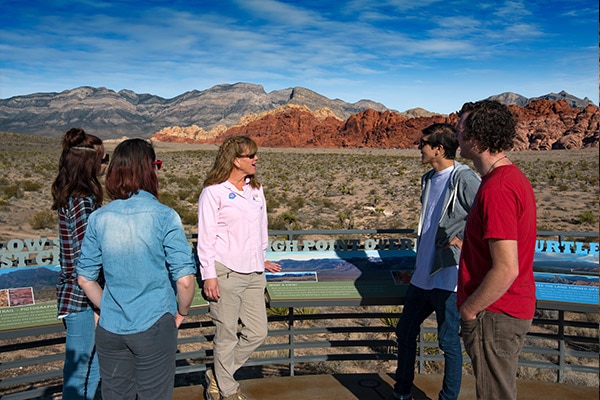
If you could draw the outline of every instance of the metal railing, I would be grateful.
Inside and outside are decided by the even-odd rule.
[[[342,302],[337,304],[329,300],[321,304],[312,301],[310,306],[281,307],[270,303],[269,334],[267,339],[245,366],[283,365],[290,376],[296,374],[299,365],[337,361],[395,361],[395,340],[393,322],[399,316],[399,309],[389,308],[398,304],[350,307]],[[567,372],[598,375],[598,305],[572,305],[561,303],[539,302],[538,311],[520,359],[520,366],[556,372],[556,382],[563,383]],[[3,399],[29,399],[47,396],[61,391],[62,363],[64,356],[64,327],[55,325],[0,332],[0,390]],[[191,310],[193,318],[181,326],[179,335],[176,374],[176,383],[205,370],[207,364],[212,363],[212,340],[214,327],[203,307]],[[443,361],[443,355],[437,352],[436,327],[423,325],[419,339],[417,362],[419,374],[426,372],[428,362]],[[312,235],[341,235],[354,234],[367,235],[410,234],[413,230],[369,230],[365,231],[272,231],[271,236],[284,236],[292,240],[297,237]],[[548,236],[555,236],[562,240],[568,237],[597,237],[598,233],[560,232],[548,232]],[[590,312],[594,317],[588,318]]]

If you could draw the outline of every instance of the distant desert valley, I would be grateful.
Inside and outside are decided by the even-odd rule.
[[[269,213],[269,228],[273,230],[409,228],[416,228],[420,206],[420,177],[428,169],[420,164],[420,152],[415,149],[381,149],[369,148],[347,149],[291,148],[272,148],[260,147],[259,151],[258,178],[264,186]],[[50,186],[55,176],[60,152],[60,139],[30,135],[0,133],[0,243],[14,238],[57,237],[56,213],[50,209],[51,201]],[[538,230],[598,232],[599,169],[598,147],[570,150],[532,151],[512,151],[508,157],[528,175],[537,196]],[[217,145],[154,142],[158,157],[163,160],[163,169],[159,172],[160,201],[174,208],[181,216],[187,233],[197,233],[196,208],[202,182],[216,155]],[[117,141],[108,141],[105,146],[110,154]]]

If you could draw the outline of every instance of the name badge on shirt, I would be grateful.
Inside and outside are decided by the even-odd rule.
[[[261,199],[259,199],[259,195],[257,194],[253,194],[252,196],[252,200],[256,202],[257,202]]]

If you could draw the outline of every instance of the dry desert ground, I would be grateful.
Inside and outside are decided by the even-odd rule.
[[[421,164],[419,151],[414,149],[272,149],[259,149],[258,178],[264,186],[268,204],[270,229],[343,229],[416,228],[420,206],[420,177],[428,169]],[[51,202],[50,186],[55,176],[60,152],[60,139],[0,133],[1,154],[0,159],[0,243],[15,238],[56,237],[56,214],[50,210]],[[538,230],[598,232],[599,171],[598,148],[577,150],[527,151],[509,153],[509,158],[527,174],[537,195]],[[160,173],[160,200],[176,209],[181,216],[187,233],[196,233],[196,207],[203,180],[215,157],[217,146],[165,143],[156,142],[157,155],[165,162]],[[105,145],[109,154],[116,144],[112,142]]]

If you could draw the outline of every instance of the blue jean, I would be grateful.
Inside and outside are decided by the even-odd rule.
[[[66,339],[65,358],[63,372],[63,393],[62,398],[66,400],[77,399],[83,399],[90,400],[94,399],[99,383],[100,379],[98,360],[95,345],[95,330],[94,313],[92,309],[88,308],[87,310],[68,314],[63,320],[66,330]]]
[[[121,335],[110,332],[98,325],[96,333],[96,338],[102,382],[102,400],[133,400],[137,399],[152,400],[160,400],[171,399],[174,386],[175,369],[176,365],[177,338],[178,334],[173,314],[166,313],[147,330],[139,333]]]
[[[403,310],[396,328],[398,344],[398,366],[396,372],[396,383],[393,389],[397,398],[409,398],[414,379],[414,374],[417,346],[417,338],[419,334],[421,325],[434,311],[436,314],[439,346],[444,354],[444,375],[442,388],[439,394],[439,400],[457,399],[460,391],[462,376],[462,352],[459,334],[460,316],[456,306],[456,293],[440,289],[426,290],[421,289],[411,284],[407,291]]]

